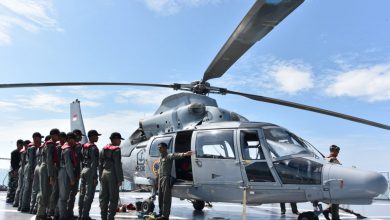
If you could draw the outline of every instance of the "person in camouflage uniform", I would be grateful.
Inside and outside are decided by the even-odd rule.
[[[168,220],[169,218],[171,206],[171,201],[172,197],[171,192],[171,178],[172,164],[173,160],[179,159],[188,156],[192,156],[192,150],[184,153],[172,153],[168,154],[168,147],[166,143],[161,143],[158,145],[160,153],[160,157],[158,173],[158,191],[159,209],[160,213],[157,217],[158,220]]]
[[[40,197],[38,205],[36,220],[47,220],[47,210],[52,188],[56,180],[57,176],[54,175],[55,164],[58,163],[59,159],[57,156],[56,147],[56,142],[58,141],[60,132],[58,129],[55,128],[50,131],[50,139],[45,142],[42,152],[42,160],[41,165],[39,170],[39,174],[40,184],[39,183],[40,191]]]
[[[9,181],[8,186],[8,190],[6,199],[6,203],[13,203],[15,199],[15,194],[18,187],[18,173],[20,166],[20,150],[22,149],[23,145],[23,140],[19,139],[16,143],[16,149],[11,152],[11,161],[10,166],[11,164],[10,170],[8,174]]]
[[[83,145],[82,152],[82,158],[81,162],[82,166],[81,177],[80,193],[79,198],[79,219],[81,216],[81,220],[89,220],[91,219],[89,215],[94,196],[97,183],[97,177],[98,179],[97,170],[99,162],[99,151],[95,143],[97,142],[100,135],[96,130],[90,130],[88,133],[89,142]]]
[[[33,137],[33,143],[29,144],[29,146],[26,153],[26,162],[24,170],[24,182],[22,198],[21,207],[21,211],[24,212],[29,212],[30,210],[31,193],[32,187],[33,177],[36,164],[36,154],[37,148],[40,148],[42,144],[41,142],[42,136],[39,132],[35,132],[32,137]]]
[[[99,160],[99,169],[100,189],[99,197],[101,213],[101,220],[113,220],[116,213],[116,209],[118,205],[119,197],[119,187],[121,186],[124,179],[123,174],[121,159],[121,152],[119,146],[122,140],[124,140],[118,132],[115,132],[110,135],[111,144],[106,145],[100,153]]]

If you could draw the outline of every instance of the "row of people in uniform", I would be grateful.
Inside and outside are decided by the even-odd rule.
[[[83,135],[81,131],[77,129],[68,133],[61,132],[54,127],[46,140],[42,142],[43,136],[38,132],[33,133],[31,141],[17,140],[17,149],[11,153],[11,165],[9,190],[6,202],[11,203],[20,211],[36,214],[36,220],[57,219],[64,220],[72,219],[91,220],[89,214],[98,181],[100,181],[100,191],[99,198],[102,220],[114,219],[119,198],[119,188],[124,180],[121,159],[120,144],[123,139],[120,133],[116,132],[112,133],[110,137],[111,143],[106,145],[100,152],[96,144],[100,135],[95,129],[88,132],[88,143],[80,144]],[[78,218],[73,212],[76,195],[80,190],[79,199],[79,209]]]

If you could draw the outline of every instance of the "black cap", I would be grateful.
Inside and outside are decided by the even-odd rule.
[[[335,145],[331,145],[330,147],[330,151],[335,151],[339,152],[340,150],[340,148],[339,147]]]
[[[65,132],[60,132],[59,135],[59,137],[64,138],[68,137],[67,136]]]
[[[72,132],[68,132],[66,135],[67,140],[68,139],[72,139],[76,140],[77,139],[76,134]]]
[[[60,134],[60,130],[56,128],[54,128],[50,130],[50,135],[59,135]]]
[[[85,136],[80,129],[74,129],[73,132],[74,134],[82,136]]]
[[[93,135],[100,136],[102,135],[100,134],[95,130],[92,130],[88,131],[88,137],[95,136]]]
[[[119,139],[124,140],[121,136],[121,134],[117,132],[113,132],[110,136],[110,139],[114,139],[118,138]]]
[[[32,136],[32,138],[38,137],[43,138],[43,136],[38,132],[34,132]]]
[[[24,143],[24,145],[27,145],[31,143],[31,141],[29,140],[25,140]]]
[[[21,145],[19,144],[23,145],[24,143],[24,141],[20,139],[18,139],[16,143],[17,145]]]
[[[168,145],[164,142],[162,142],[157,145],[160,147],[168,148]]]

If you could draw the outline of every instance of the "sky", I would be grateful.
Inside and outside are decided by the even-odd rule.
[[[0,83],[67,82],[79,81],[161,83],[188,83],[200,79],[216,54],[253,4],[253,0],[92,0],[81,1],[23,0],[0,0]],[[390,37],[390,2],[386,0],[329,0],[325,1],[309,0],[302,4],[234,64],[223,77],[209,81],[212,85],[224,87],[233,90],[287,100],[340,112],[390,125]],[[35,130],[47,135],[51,128],[56,127],[64,131],[69,131],[69,104],[76,99],[80,99],[86,130],[95,129],[103,134],[97,145],[105,145],[111,132],[118,131],[127,137],[137,128],[139,120],[150,116],[158,107],[163,98],[176,92],[171,90],[134,87],[108,87],[76,87],[0,89],[0,157],[8,157],[18,138],[29,139]],[[217,100],[220,107],[242,114],[252,121],[270,122],[285,127],[310,142],[326,155],[331,144],[341,146],[340,159],[345,166],[380,171],[389,171],[390,141],[389,131],[323,115],[255,101],[232,95],[209,95]],[[9,167],[8,161],[0,161],[0,167]]]

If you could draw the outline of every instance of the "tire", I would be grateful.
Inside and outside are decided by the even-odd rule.
[[[141,208],[142,212],[146,213],[150,213],[154,211],[155,206],[153,201],[151,200],[146,200],[142,202]]]
[[[198,211],[202,211],[205,206],[205,202],[203,201],[197,200],[195,200],[192,202],[193,204],[194,209]]]
[[[319,219],[318,216],[315,215],[314,212],[306,212],[299,214],[298,219],[299,220],[317,220]]]

